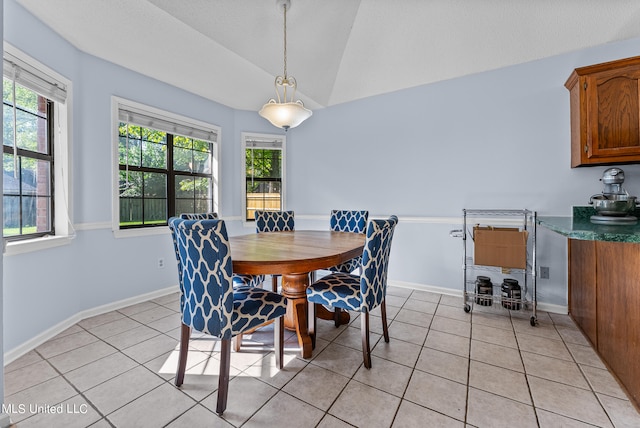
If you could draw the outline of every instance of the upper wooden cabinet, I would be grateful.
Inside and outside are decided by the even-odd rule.
[[[570,93],[571,127],[571,167],[626,163],[640,163],[640,57],[624,59],[575,69],[565,84]]]

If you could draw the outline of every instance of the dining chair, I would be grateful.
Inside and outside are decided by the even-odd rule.
[[[270,211],[256,210],[254,213],[254,217],[256,225],[256,232],[259,233],[272,232],[293,231],[295,226],[294,211]],[[277,293],[278,285],[278,279],[279,275],[272,275],[272,290]]]
[[[259,274],[260,275],[240,274],[233,274],[232,283],[234,287],[245,286],[257,287],[263,284],[265,279],[265,275]],[[216,212],[209,212],[207,213],[185,213],[181,214],[180,218],[190,220],[213,219],[218,219],[218,216]],[[239,352],[243,338],[243,334],[239,334],[234,337],[234,342],[233,347],[234,351]],[[176,249],[176,255],[178,258],[177,249]],[[175,246],[175,240],[174,242],[174,248]]]
[[[330,220],[330,228],[332,231],[356,233],[364,234],[366,231],[368,216],[368,211],[364,210],[359,211],[351,210],[332,210]],[[362,257],[358,256],[340,264],[329,268],[327,270],[334,272],[350,273],[361,266]]]
[[[218,219],[218,214],[215,212],[208,212],[204,213],[182,213],[180,216],[181,219],[192,220]]]
[[[330,218],[330,229],[333,231],[365,234],[368,217],[368,211],[364,210],[332,210]],[[361,267],[362,256],[358,256],[340,264],[324,269],[333,272],[337,272],[350,273]],[[334,308],[334,322],[337,329],[341,324],[341,308]],[[310,282],[314,283],[316,276],[316,272],[311,272]]]
[[[315,342],[316,320],[315,305],[323,305],[348,310],[360,312],[363,358],[365,368],[371,369],[371,358],[369,334],[369,313],[380,305],[384,339],[385,343],[389,341],[385,299],[386,295],[388,264],[392,238],[398,218],[393,215],[386,220],[371,220],[368,224],[361,265],[362,269],[362,275],[340,272],[334,272],[312,283],[306,290],[308,303],[309,333]]]
[[[265,279],[265,275],[234,274],[233,277],[233,286],[261,286]],[[185,213],[181,214],[180,218],[189,220],[212,219],[218,219],[218,216],[216,212],[209,212],[207,213]]]
[[[256,226],[256,233],[268,232],[289,231],[294,230],[294,211],[267,211],[255,210],[254,215]]]
[[[178,367],[175,383],[178,387],[183,385],[191,330],[195,330],[221,339],[220,362],[216,413],[222,414],[226,408],[227,401],[230,364],[231,338],[266,322],[274,321],[274,348],[277,368],[283,368],[283,326],[282,317],[286,312],[286,298],[278,294],[261,288],[244,286],[232,287],[232,259],[224,220],[190,220],[171,218],[168,223],[178,250],[181,284],[184,295],[184,303],[181,307],[181,332]]]

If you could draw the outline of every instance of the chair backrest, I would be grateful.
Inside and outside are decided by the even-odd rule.
[[[256,225],[256,233],[266,232],[289,231],[294,231],[294,211],[262,211],[256,210],[254,214]]]
[[[215,212],[211,212],[207,213],[185,213],[181,214],[180,218],[183,219],[192,220],[213,219],[218,219],[218,214]]]
[[[178,273],[179,285],[181,293],[181,297],[180,306],[182,309],[184,302],[184,296],[182,282],[182,266],[180,260],[177,244],[174,233],[172,233],[173,243],[177,262],[178,268]],[[180,218],[188,220],[211,219],[217,219],[218,217],[217,213],[213,212],[208,213],[185,213],[181,214]]]
[[[359,233],[365,233],[368,219],[368,211],[340,210],[332,210],[330,221],[330,229],[333,231]]]
[[[388,220],[371,220],[368,225],[362,259],[362,272],[360,285],[361,293],[361,310],[365,310],[370,311],[376,307],[382,302],[386,295],[387,275],[390,250],[395,227],[399,219],[393,214]]]
[[[232,280],[232,262],[226,229],[224,220],[189,220],[173,218],[168,222],[178,250],[181,283],[184,299],[181,309],[183,323],[195,330],[225,339],[232,338],[233,295]]]

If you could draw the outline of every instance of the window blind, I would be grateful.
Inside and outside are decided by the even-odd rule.
[[[273,140],[245,139],[245,147],[255,149],[282,149],[282,140]]]
[[[66,85],[55,78],[34,67],[22,60],[7,52],[4,52],[3,65],[3,74],[8,78],[13,80],[17,83],[51,100],[65,104],[67,96],[67,89]]]
[[[137,125],[162,131],[195,139],[213,142],[217,142],[217,132],[210,129],[192,124],[183,123],[179,123],[174,119],[169,118],[156,114],[134,109],[128,106],[125,108],[118,108],[119,121],[131,124]]]

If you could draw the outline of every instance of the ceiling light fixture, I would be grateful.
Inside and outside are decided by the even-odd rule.
[[[286,130],[296,127],[312,115],[312,111],[306,108],[300,100],[294,101],[297,85],[295,78],[287,75],[287,54],[286,21],[287,11],[291,6],[291,0],[276,0],[277,7],[284,9],[284,75],[275,77],[275,85],[277,100],[272,98],[265,104],[259,112],[260,116],[266,119],[275,126]]]

